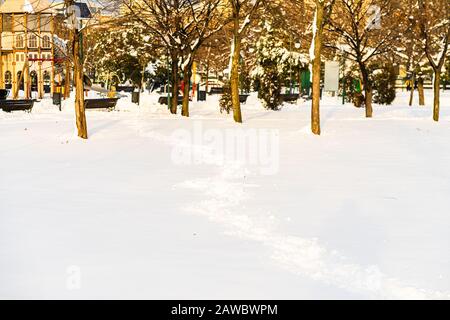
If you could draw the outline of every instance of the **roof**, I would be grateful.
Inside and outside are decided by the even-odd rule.
[[[0,3],[3,2],[0,6],[0,12],[3,13],[43,13],[41,12],[51,13],[53,10],[49,0],[7,0],[3,1],[0,1]]]
[[[78,7],[80,10],[80,14],[79,18],[83,19],[87,19],[92,18],[92,15],[91,11],[86,3],[79,2],[75,2],[74,5]]]

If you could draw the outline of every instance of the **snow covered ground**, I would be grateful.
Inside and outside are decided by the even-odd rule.
[[[322,137],[309,134],[309,102],[286,106],[279,112],[264,111],[252,95],[243,110],[245,123],[237,126],[228,115],[218,113],[217,98],[209,98],[208,103],[193,103],[190,119],[168,114],[166,107],[156,105],[157,96],[146,96],[140,108],[131,104],[128,97],[121,100],[116,112],[87,111],[90,140],[83,141],[75,137],[73,103],[67,102],[60,113],[47,99],[36,105],[32,113],[0,113],[0,298],[133,298],[166,299],[335,299],[450,298],[450,91],[443,94],[441,123],[433,123],[431,107],[406,107],[407,93],[400,93],[393,107],[375,107],[373,119],[364,119],[364,110],[341,104],[337,98],[325,97],[322,109]],[[427,103],[433,101],[427,92]]]

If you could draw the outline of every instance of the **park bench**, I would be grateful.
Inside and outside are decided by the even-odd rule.
[[[32,109],[34,105],[35,100],[28,100],[22,99],[20,100],[0,100],[0,109],[4,109],[2,110],[6,112],[19,111],[24,111],[31,112]]]
[[[209,92],[210,95],[217,94],[223,94],[224,92],[224,88],[222,87],[212,87]]]
[[[166,96],[162,96],[160,97],[159,98],[158,103],[164,105],[168,105],[168,97]],[[183,101],[183,97],[181,96],[179,96],[178,99],[178,105],[181,105]]]
[[[299,98],[299,94],[282,94],[280,95],[282,102],[296,102]]]
[[[85,109],[103,109],[114,110],[117,104],[118,98],[103,98],[101,99],[85,99]]]
[[[116,89],[117,92],[122,92],[122,91],[127,93],[131,93],[134,92],[136,88],[133,86],[117,86]]]
[[[6,100],[9,93],[9,90],[4,89],[0,89],[0,100]]]
[[[241,94],[239,97],[240,103],[246,104],[244,103],[246,103],[249,96],[250,95]]]

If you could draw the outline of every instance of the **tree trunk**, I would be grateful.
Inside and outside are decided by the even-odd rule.
[[[411,79],[411,83],[410,87],[411,87],[410,93],[409,106],[412,106],[413,102],[415,88],[414,90],[415,85],[414,87],[415,80],[416,78],[414,74]]]
[[[70,77],[71,79],[70,72],[71,74],[70,67],[70,62],[68,61],[66,61],[66,65],[65,80],[64,95],[64,99],[68,99],[70,96]]]
[[[30,99],[31,95],[31,84],[30,69],[28,63],[27,63],[25,68],[24,77],[24,87],[25,95],[26,99]]]
[[[146,66],[144,65],[143,67],[141,79],[140,92],[144,92],[145,90],[145,74]]]
[[[301,73],[302,73],[301,69],[299,69],[298,74],[298,92],[300,97],[302,94],[302,82]]]
[[[372,88],[372,84],[370,83],[369,74],[367,69],[363,62],[359,62],[360,69],[362,76],[363,84],[365,95],[365,106],[366,116],[367,118],[371,118],[373,116],[372,97],[373,92]]]
[[[323,30],[324,9],[323,4],[316,3],[316,15],[315,19],[316,27],[316,33],[313,40],[314,42],[314,56],[312,70],[312,100],[311,123],[311,128],[313,133],[317,135],[321,135],[320,120],[320,91],[321,69],[322,36]]]
[[[178,88],[179,84],[178,65],[178,59],[173,57],[172,62],[172,83],[171,94],[172,96],[170,110],[172,114],[177,114],[178,102]]]
[[[435,70],[434,75],[434,94],[433,113],[433,117],[434,121],[439,121],[440,109],[440,78],[441,80],[440,70]]]
[[[234,29],[233,44],[231,62],[230,85],[234,119],[238,123],[242,123],[242,116],[240,104],[239,93],[239,64],[240,58],[241,40],[239,32],[239,19],[235,18],[234,21]]]
[[[205,88],[206,94],[208,94],[209,84],[209,58],[206,65],[206,81]],[[199,89],[200,91],[200,88]]]
[[[419,100],[419,104],[420,106],[424,106],[425,105],[424,88],[424,80],[421,76],[418,80],[418,86]]]
[[[192,63],[188,63],[184,69],[184,80],[183,97],[182,112],[182,116],[189,117],[189,103],[190,85],[190,81],[192,74]]]
[[[88,138],[86,117],[85,113],[84,94],[83,71],[83,66],[80,55],[80,35],[78,31],[75,31],[74,34],[74,48],[73,46],[74,54],[75,72],[74,77],[76,89],[76,98],[75,103],[76,119],[76,123],[78,131],[78,136],[84,139]]]
[[[373,90],[370,84],[369,86],[365,87],[365,103],[366,117],[368,118],[372,118],[373,114],[372,100]]]

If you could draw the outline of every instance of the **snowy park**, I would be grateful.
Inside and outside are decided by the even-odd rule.
[[[341,105],[337,98],[327,97],[322,110],[324,134],[318,137],[309,132],[309,102],[287,105],[279,112],[264,110],[253,95],[244,107],[245,115],[243,127],[236,128],[234,122],[218,112],[218,101],[193,103],[191,119],[167,114],[167,107],[157,104],[158,95],[147,95],[140,107],[130,103],[130,97],[121,99],[115,112],[91,111],[87,113],[91,135],[88,141],[78,139],[73,121],[73,102],[64,103],[62,112],[45,99],[30,113],[0,113],[1,189],[1,246],[2,266],[0,296],[7,298],[40,298],[293,299],[376,298],[407,299],[450,298],[449,210],[450,206],[450,147],[450,92],[446,92],[441,123],[430,122],[431,107],[406,106],[406,91],[390,107],[375,107],[373,120],[364,118],[363,111],[349,104]],[[248,135],[254,130],[267,139],[269,147],[261,161],[249,161],[250,156],[228,158],[220,152],[234,152],[218,143],[237,130]],[[81,274],[80,288],[72,290],[66,286],[73,268]]]
[[[155,0],[0,0],[0,300],[195,300],[199,301],[358,300],[450,300],[450,2],[446,0],[213,0],[179,1]],[[244,305],[235,315],[285,315],[283,305]],[[189,306],[178,303],[171,314],[169,304],[160,306],[165,320],[190,315],[208,318],[205,305],[188,315]]]

